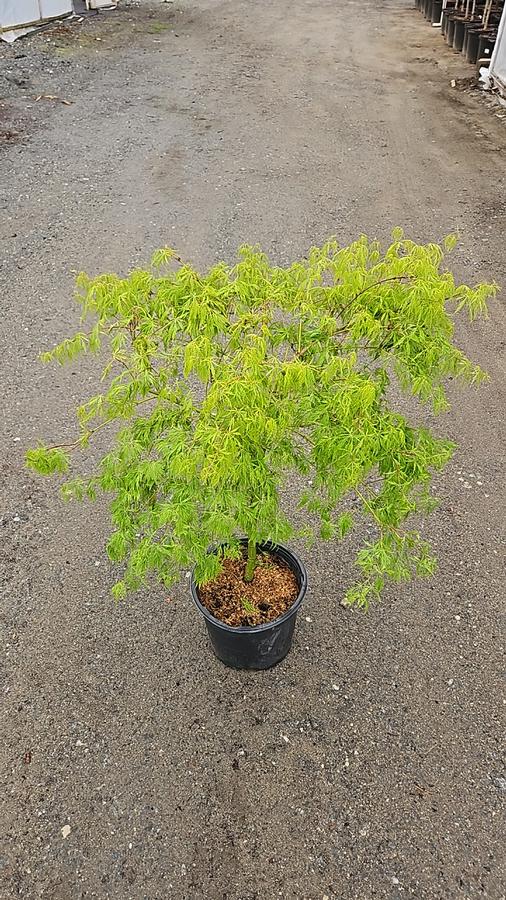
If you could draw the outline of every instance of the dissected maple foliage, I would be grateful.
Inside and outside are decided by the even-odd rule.
[[[218,264],[202,274],[182,262],[171,249],[157,251],[149,271],[135,270],[125,279],[112,274],[77,279],[84,321],[91,316],[96,323],[42,356],[62,363],[88,351],[108,355],[102,377],[109,387],[78,407],[79,434],[73,444],[32,449],[26,463],[41,474],[66,473],[73,449],[85,448],[97,430],[112,424],[111,449],[90,475],[69,480],[62,486],[65,498],[94,498],[99,490],[111,493],[114,530],[107,547],[111,559],[125,562],[125,575],[113,590],[117,597],[142,584],[151,571],[170,586],[183,568],[195,565],[198,584],[218,574],[221,556],[207,553],[210,545],[224,546],[223,554],[237,554],[240,535],[249,537],[250,573],[255,564],[255,546],[266,539],[279,543],[301,533],[279,497],[296,473],[302,488],[298,499],[310,522],[302,534],[340,539],[355,526],[356,513],[342,508],[350,493],[358,501],[354,507],[373,522],[377,534],[358,551],[359,582],[346,593],[346,603],[364,605],[381,592],[386,578],[401,580],[434,572],[435,563],[427,543],[405,522],[411,514],[429,511],[435,503],[430,493],[431,475],[450,459],[455,445],[410,422],[395,406],[395,391],[410,393],[437,413],[448,408],[444,382],[455,377],[476,384],[486,376],[453,343],[453,314],[466,307],[471,318],[486,313],[487,299],[495,293],[496,285],[459,286],[443,265],[455,239],[448,237],[443,246],[414,244],[397,231],[387,250],[364,237],[343,248],[333,239],[287,268],[276,267],[258,248],[241,247],[236,265]]]

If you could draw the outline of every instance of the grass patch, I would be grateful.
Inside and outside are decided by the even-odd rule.
[[[167,31],[171,28],[170,24],[162,22],[155,22],[149,26],[145,33],[152,34],[159,34]]]

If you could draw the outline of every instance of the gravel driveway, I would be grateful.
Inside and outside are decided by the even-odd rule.
[[[232,256],[239,242],[259,242],[281,264],[335,232],[344,243],[362,231],[384,238],[399,223],[416,239],[436,239],[457,227],[463,239],[454,259],[459,276],[506,282],[506,112],[458,81],[472,73],[405,0],[179,0],[167,4],[151,0],[39,33],[0,49],[0,281],[3,405],[1,550],[3,698],[1,897],[88,900],[346,900],[505,897],[505,873],[501,866],[506,774],[501,742],[504,732],[504,459],[505,443],[504,300],[499,300],[485,324],[459,326],[459,343],[492,376],[490,385],[456,398],[451,413],[439,425],[462,445],[439,485],[443,503],[426,528],[442,560],[438,579],[388,591],[383,603],[364,615],[342,609],[338,601],[352,577],[353,543],[306,552],[311,587],[290,657],[272,672],[246,673],[224,669],[210,654],[201,622],[183,583],[170,598],[157,586],[116,605],[109,596],[114,575],[103,550],[109,527],[105,505],[63,506],[53,486],[22,471],[23,450],[36,439],[72,435],[71,409],[95,388],[96,368],[41,368],[36,355],[77,327],[77,309],[72,299],[74,271],[125,270],[167,242],[199,265]]]

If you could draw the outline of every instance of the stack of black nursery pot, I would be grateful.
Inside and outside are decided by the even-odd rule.
[[[444,37],[449,46],[465,55],[468,62],[474,65],[483,64],[490,60],[495,43],[505,0],[445,0],[415,0],[416,5],[433,25],[440,25]]]

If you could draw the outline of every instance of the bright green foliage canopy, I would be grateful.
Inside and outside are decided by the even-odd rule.
[[[42,356],[63,363],[86,351],[108,353],[102,379],[109,387],[78,408],[79,435],[72,445],[36,448],[27,453],[27,464],[42,475],[67,471],[71,449],[85,447],[96,431],[114,422],[110,451],[92,474],[63,484],[65,498],[95,497],[98,490],[111,493],[114,530],[107,548],[113,561],[126,561],[124,578],[113,589],[118,597],[139,586],[152,571],[168,586],[179,577],[180,569],[195,565],[199,584],[215,576],[221,561],[207,552],[210,545],[228,545],[227,553],[237,552],[237,537],[280,542],[300,534],[279,499],[285,484],[294,478],[304,486],[298,501],[324,539],[341,538],[355,526],[354,516],[342,506],[348,494],[356,499],[355,507],[373,522],[377,535],[358,552],[359,583],[348,591],[345,601],[363,606],[383,588],[386,576],[398,581],[432,573],[435,565],[427,543],[404,523],[411,514],[430,510],[435,502],[429,492],[432,471],[443,468],[455,446],[412,424],[395,409],[390,382],[440,412],[448,408],[444,384],[451,377],[478,384],[485,376],[453,343],[453,314],[466,307],[471,318],[486,312],[486,300],[497,291],[495,285],[458,286],[442,263],[455,240],[448,238],[444,246],[414,244],[397,231],[387,252],[364,237],[342,249],[334,239],[287,268],[275,267],[258,248],[242,247],[235,267],[219,263],[203,275],[181,262],[172,250],[160,250],[153,256],[153,271],[134,270],[126,279],[111,274],[77,279],[84,320],[91,316],[96,324]]]

